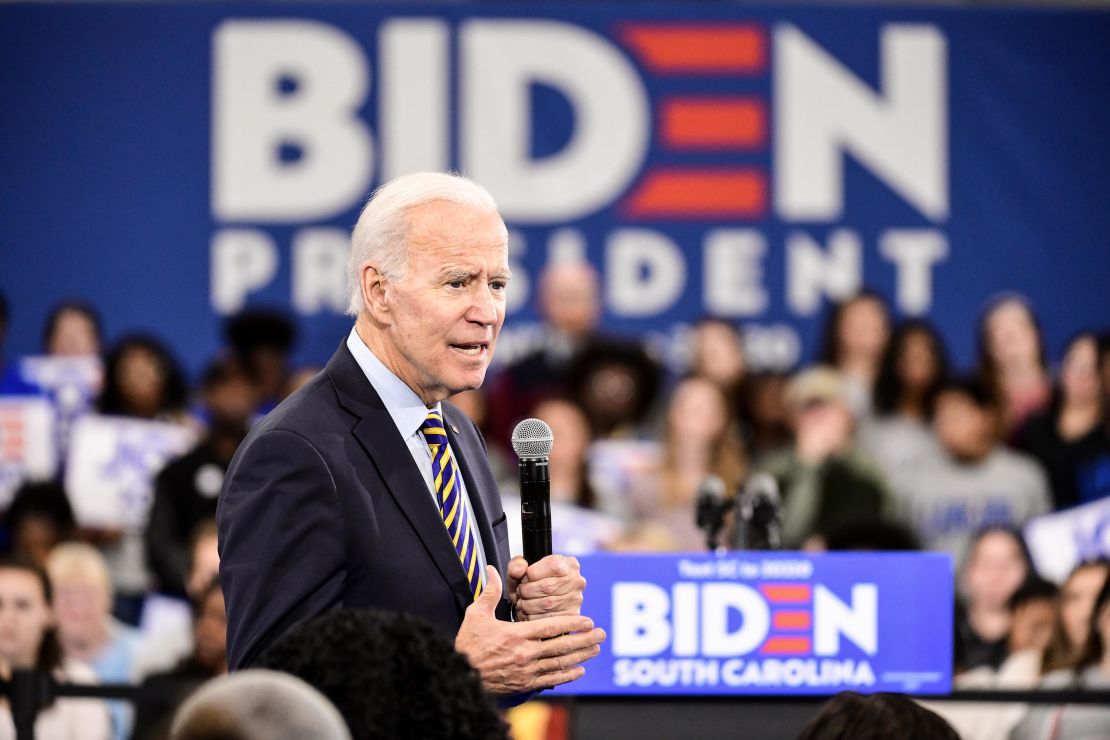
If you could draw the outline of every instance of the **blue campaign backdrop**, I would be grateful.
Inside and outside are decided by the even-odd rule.
[[[834,694],[842,690],[947,693],[951,687],[953,585],[951,557],[938,553],[814,554],[784,553],[674,554],[595,554],[581,557],[582,571],[590,581],[582,611],[608,633],[600,654],[588,663],[584,677],[559,689],[560,693],[602,695]]]
[[[194,373],[219,347],[222,315],[244,304],[286,307],[301,328],[299,361],[324,362],[350,324],[341,311],[341,239],[373,186],[409,165],[459,168],[487,183],[501,202],[514,239],[515,298],[507,326],[532,323],[536,273],[554,253],[583,252],[603,274],[606,329],[642,336],[715,311],[751,326],[767,362],[790,362],[814,345],[827,301],[865,284],[886,295],[900,314],[922,313],[940,325],[961,365],[972,362],[975,318],[990,295],[1015,290],[1028,296],[1041,316],[1053,355],[1073,331],[1107,325],[1110,216],[1110,104],[1110,11],[1087,10],[598,4],[565,6],[524,4],[14,4],[0,6],[0,205],[0,287],[13,306],[6,355],[36,353],[49,306],[64,298],[82,297],[100,308],[110,338],[137,329],[160,333]],[[332,136],[329,102],[344,97],[337,79],[350,82],[349,116]],[[325,156],[348,136],[365,149],[361,157]],[[282,104],[308,100],[311,111],[286,119]],[[286,192],[273,183],[309,172]],[[314,37],[339,56],[315,53]]]

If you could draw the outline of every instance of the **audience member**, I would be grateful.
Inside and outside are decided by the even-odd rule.
[[[34,669],[51,673],[57,681],[76,683],[95,683],[95,675],[89,667],[63,656],[54,624],[52,587],[46,574],[40,567],[24,561],[4,560],[0,562],[0,655],[0,678],[10,680],[13,669]],[[39,713],[34,724],[34,736],[43,740],[107,740],[112,736],[108,713],[103,703],[97,700],[64,698],[56,700]],[[0,705],[0,740],[14,739],[14,726],[9,702]]]
[[[591,439],[589,424],[585,414],[580,407],[567,399],[555,397],[541,402],[532,412],[535,417],[543,420],[549,425],[556,443],[552,447],[548,460],[551,500],[590,509],[594,508],[596,500],[595,493],[588,477],[587,452]]]
[[[64,488],[57,482],[26,482],[17,491],[5,516],[5,522],[9,537],[11,555],[44,569],[49,553],[59,543],[73,539],[76,529],[73,512]]]
[[[932,426],[946,454],[935,457],[930,464],[920,466],[904,483],[903,512],[927,549],[948,551],[960,563],[970,537],[979,530],[994,526],[1020,526],[1033,517],[1047,512],[1050,508],[1047,478],[1035,460],[1005,448],[999,440],[1000,412],[997,400],[981,382],[973,379],[945,380],[938,392]]]
[[[185,591],[188,601],[184,606],[176,599],[167,599],[162,604],[159,597],[148,599],[142,625],[149,635],[133,665],[136,681],[156,673],[168,671],[192,654],[194,647],[193,629],[191,613],[195,613],[197,604],[207,591],[209,584],[219,576],[218,532],[215,519],[201,521],[190,536],[188,569],[185,581]],[[148,616],[147,612],[154,612],[154,616]]]
[[[421,619],[408,615],[378,611],[345,609],[333,611],[291,629],[261,655],[255,667],[281,671],[297,676],[322,692],[339,709],[355,739],[366,740],[399,738],[507,738],[507,728],[498,714],[493,698],[484,691],[477,673],[463,656],[456,652],[451,641]]]
[[[737,325],[725,319],[709,317],[699,321],[693,328],[692,351],[689,374],[707,379],[719,387],[725,394],[728,400],[730,412],[734,414],[738,413],[747,367],[741,334]]]
[[[567,393],[568,373],[572,363],[587,342],[594,336],[601,313],[601,301],[599,279],[596,271],[588,262],[576,260],[562,260],[549,265],[540,274],[536,296],[536,309],[543,323],[543,333],[538,347],[508,365],[490,385],[492,405],[489,431],[494,442],[509,452],[508,441],[512,429],[538,403],[548,397]]]
[[[636,493],[635,512],[641,519],[649,519],[665,526],[680,549],[695,550],[704,548],[705,534],[696,526],[695,507],[699,488],[708,477],[714,476],[722,482],[727,495],[734,495],[745,476],[746,468],[742,443],[737,425],[731,415],[727,397],[720,387],[706,378],[694,376],[681,381],[674,389],[666,416],[664,436],[660,466]]]
[[[227,673],[226,639],[227,623],[223,593],[218,579],[213,579],[194,604],[195,610],[193,631],[194,643],[193,653],[169,671],[148,676],[142,683],[135,721],[134,740],[158,740],[167,737],[173,715],[184,699],[198,687],[210,679]]]
[[[767,371],[750,376],[746,379],[741,398],[740,415],[743,422],[746,450],[753,463],[757,465],[768,456],[787,448],[792,444],[792,434],[785,402],[786,389],[789,378],[787,374],[782,372]]]
[[[1003,401],[1001,424],[1004,438],[1008,438],[1032,414],[1044,408],[1050,400],[1050,384],[1041,329],[1030,304],[1020,295],[1004,295],[990,302],[980,318],[978,329],[978,378]]]
[[[846,520],[830,528],[816,540],[809,544],[817,546],[808,549],[835,551],[875,551],[880,552],[903,551],[915,551],[920,549],[920,544],[913,532],[904,524],[874,516],[865,516]]]
[[[970,543],[958,584],[959,595],[955,621],[954,661],[957,673],[984,665],[997,670],[1009,654],[1009,642],[1013,619],[1009,601],[1030,576],[1032,569],[1030,557],[1025,542],[1016,530],[1003,528],[989,528],[978,533]]]
[[[219,494],[227,467],[246,433],[257,402],[255,391],[243,366],[236,358],[221,358],[212,363],[204,374],[201,391],[208,421],[205,435],[195,447],[183,456],[168,463],[156,479],[149,523],[143,532],[148,562],[161,590],[169,595],[184,596],[189,557],[188,549],[191,536],[200,523],[214,518]]]
[[[1089,634],[1089,623],[1099,591],[1110,576],[1110,560],[1096,560],[1078,564],[1071,572],[1061,588],[1058,600],[1058,615],[1053,636],[1044,654],[1041,670],[1043,674],[1073,666],[1078,662]]]
[[[63,543],[52,551],[47,562],[47,569],[54,594],[57,635],[65,657],[89,665],[99,681],[106,683],[130,683],[133,677],[132,668],[140,643],[139,631],[121,623],[111,616],[112,590],[110,575],[102,555],[92,546],[82,543]],[[129,702],[118,701],[108,703],[113,737],[120,740],[130,737],[133,712]]]
[[[1041,684],[1042,689],[1092,689],[1106,691],[1110,688],[1110,579],[1106,579],[1098,594],[1088,624],[1087,639],[1079,659],[1074,667],[1061,669],[1047,674]],[[1104,738],[1110,735],[1110,707],[1096,705],[1035,705],[1011,734],[1012,740],[1054,740],[1058,738]]]
[[[566,373],[569,397],[581,406],[589,418],[593,435],[598,438],[642,438],[648,436],[649,417],[657,402],[662,378],[662,371],[659,365],[639,343],[611,340],[594,340],[586,343]]]
[[[179,422],[184,421],[187,396],[187,388],[182,371],[166,347],[158,340],[149,336],[133,335],[117,342],[110,351],[106,359],[104,388],[97,402],[97,409],[101,414],[128,416],[137,418]]]
[[[54,306],[45,323],[42,343],[44,354],[56,356],[98,356],[101,352],[102,332],[100,319],[95,309],[89,304],[79,301],[67,301]]]
[[[1049,645],[1055,630],[1058,609],[1057,602],[1059,590],[1056,585],[1035,575],[1031,575],[1010,599],[1008,607],[1012,615],[1012,622],[1008,644],[1008,650],[1011,655],[1024,651],[1032,651],[1038,656],[1042,655]]]
[[[249,374],[254,384],[258,403],[257,413],[265,414],[283,400],[288,385],[290,356],[296,340],[295,326],[283,312],[275,310],[249,308],[228,319],[225,325],[225,339]]]
[[[862,516],[886,517],[893,512],[893,501],[880,472],[855,450],[853,414],[849,406],[844,382],[836,371],[827,367],[815,367],[798,374],[792,379],[786,393],[786,403],[794,430],[794,443],[792,448],[767,459],[762,467],[778,481],[784,507],[783,540],[786,547],[800,547],[812,536],[821,534],[840,523]]]
[[[274,671],[246,670],[212,679],[191,695],[182,705],[175,716],[169,736],[170,740],[352,740],[343,718],[334,706],[318,691],[294,676]]]
[[[907,320],[896,327],[882,361],[873,396],[873,416],[861,422],[859,446],[881,469],[895,494],[901,498],[905,490],[905,480],[916,475],[921,467],[929,464],[941,452],[928,423],[937,391],[948,372],[947,354],[941,339],[931,325],[921,320]]]
[[[1085,462],[1101,456],[1110,456],[1110,435],[1107,428],[1107,401],[1101,388],[1098,364],[1098,339],[1093,333],[1077,335],[1068,345],[1060,368],[1059,379],[1047,409],[1032,415],[1016,436],[1016,445],[1039,460],[1049,476],[1055,507],[1059,509],[1090,501],[1097,495],[1096,491],[1079,489],[1082,482],[1080,471]]]
[[[887,693],[866,695],[845,691],[830,699],[821,710],[803,729],[797,740],[888,740],[895,737],[901,740],[960,740],[959,736],[943,718],[902,695]]]
[[[837,304],[831,309],[826,321],[820,354],[820,362],[837,370],[844,378],[847,403],[855,416],[861,419],[870,414],[874,383],[878,380],[881,362],[890,336],[890,314],[884,299],[876,292],[864,290]]]

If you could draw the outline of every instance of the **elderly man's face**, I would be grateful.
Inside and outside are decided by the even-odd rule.
[[[436,201],[416,207],[409,212],[408,268],[403,280],[387,285],[385,296],[388,313],[391,369],[427,403],[434,403],[461,391],[481,386],[505,315],[505,296],[509,275],[506,228],[497,213],[473,209],[448,202]]]

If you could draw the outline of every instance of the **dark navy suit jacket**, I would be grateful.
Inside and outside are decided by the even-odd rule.
[[[428,487],[387,410],[344,342],[321,373],[265,417],[244,440],[228,469],[218,507],[220,570],[228,617],[228,667],[245,667],[292,626],[335,608],[375,608],[408,613],[427,619],[453,640],[471,598],[466,576]],[[507,526],[497,487],[488,465],[485,445],[475,425],[453,405],[443,403],[447,433],[469,495],[488,563],[497,567],[505,584],[505,567],[509,557]],[[509,602],[503,597],[498,617],[509,620]]]

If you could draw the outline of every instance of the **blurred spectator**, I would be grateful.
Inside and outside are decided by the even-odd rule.
[[[572,402],[562,398],[552,398],[540,403],[533,411],[533,415],[549,424],[555,441],[548,458],[551,499],[589,509],[595,506],[595,495],[587,474],[587,452],[591,439],[588,421],[582,409]]]
[[[78,301],[68,301],[58,304],[53,308],[46,321],[43,334],[43,350],[45,354],[57,356],[97,356],[101,353],[102,331],[99,316],[91,305]]]
[[[979,379],[1002,400],[1002,425],[1003,438],[1008,438],[1032,414],[1044,408],[1050,400],[1050,384],[1041,329],[1029,303],[1021,296],[1005,295],[990,302],[980,319],[978,329],[978,365]]]
[[[1110,578],[1102,586],[1097,596],[1088,625],[1088,637],[1078,662],[1073,668],[1066,668],[1047,674],[1041,684],[1042,689],[1090,689],[1106,691],[1110,686]],[[1110,736],[1110,708],[1096,705],[1067,705],[1063,706],[1035,705],[1011,734],[1012,740],[1054,740],[1058,738],[1104,738]]]
[[[662,456],[659,469],[649,480],[652,484],[635,493],[639,498],[634,507],[640,518],[657,522],[667,528],[679,549],[697,550],[704,548],[705,534],[696,525],[695,507],[699,488],[708,477],[714,476],[722,481],[726,495],[734,495],[746,474],[745,457],[737,425],[731,415],[727,397],[721,388],[706,378],[694,376],[681,381],[674,389],[666,416]]]
[[[299,677],[322,692],[338,708],[354,737],[363,740],[403,738],[507,738],[507,728],[498,714],[493,698],[483,691],[479,677],[466,658],[455,651],[452,641],[418,618],[409,615],[370,610],[341,609],[333,611],[290,629],[260,656],[255,667],[283,671]]]
[[[935,438],[928,424],[937,391],[948,372],[947,354],[941,339],[931,325],[921,320],[909,320],[897,325],[883,358],[873,397],[873,416],[862,421],[859,437],[860,448],[879,466],[895,494],[901,498],[907,478],[912,478],[920,468],[941,453]]]
[[[51,585],[46,574],[40,567],[16,560],[0,560],[0,677],[9,680],[13,669],[35,669],[51,673],[56,680],[77,683],[95,683],[95,675],[86,665],[64,657],[53,623],[53,598]],[[40,740],[106,740],[111,737],[108,713],[103,703],[97,700],[79,699],[58,699],[39,713],[34,724],[34,736]],[[14,738],[14,725],[9,704],[6,700],[0,708],[0,739]]]
[[[890,315],[884,299],[875,291],[863,290],[854,296],[838,303],[831,310],[826,320],[820,354],[820,362],[839,371],[845,380],[846,401],[856,418],[861,419],[870,414],[873,388],[879,376],[880,366],[890,335]]]
[[[545,267],[539,278],[536,309],[543,322],[543,334],[538,348],[509,364],[491,384],[492,415],[489,429],[495,443],[510,453],[509,437],[515,424],[525,417],[536,404],[548,397],[567,393],[567,374],[573,360],[596,330],[602,306],[597,272],[587,261],[557,261]]]
[[[82,543],[63,543],[52,551],[47,562],[47,570],[53,590],[58,639],[65,657],[81,662],[92,668],[98,680],[105,683],[129,683],[132,679],[132,665],[141,639],[138,631],[119,622],[111,616],[112,592],[110,576],[102,555],[92,546]],[[108,703],[112,728],[112,737],[123,740],[129,737],[133,718],[131,705],[123,700]]]
[[[149,523],[144,534],[147,558],[161,590],[174,596],[184,596],[189,557],[188,548],[191,536],[200,522],[214,518],[225,472],[240,443],[247,433],[252,414],[257,406],[257,396],[244,367],[236,358],[228,357],[215,360],[204,373],[201,392],[208,422],[206,433],[197,446],[183,456],[168,463],[156,479]]]
[[[169,740],[350,740],[351,736],[343,719],[334,706],[318,691],[303,681],[290,675],[273,671],[247,670],[209,680],[183,703],[173,721]]]
[[[1053,584],[1033,574],[1025,582],[1011,597],[1008,606],[1012,616],[1012,623],[1008,645],[1008,649],[1011,655],[1023,651],[1032,651],[1041,656],[1051,643],[1055,629],[1057,614],[1057,601],[1059,589]]]
[[[975,379],[954,379],[943,382],[936,399],[933,427],[945,453],[918,467],[912,477],[905,477],[903,506],[906,516],[927,549],[948,551],[961,563],[969,539],[976,531],[993,526],[1018,526],[1050,509],[1047,479],[1035,460],[1007,449],[999,442],[1000,411],[997,400],[985,385]]]
[[[586,344],[568,370],[567,383],[570,398],[580,405],[590,421],[592,433],[597,438],[641,438],[646,436],[646,429],[660,389],[662,369],[639,343],[611,340],[593,340]]]
[[[1042,673],[1047,673],[1060,669],[1074,666],[1080,658],[1083,647],[1087,640],[1090,620],[1098,593],[1110,575],[1110,561],[1101,560],[1078,564],[1071,572],[1061,588],[1058,600],[1058,616],[1053,637],[1044,654]]]
[[[296,338],[295,327],[286,315],[280,311],[261,309],[247,309],[230,318],[225,325],[225,336],[228,343],[247,370],[254,383],[259,404],[257,411],[263,414],[275,407],[284,397],[289,378],[289,360]]]
[[[719,387],[726,395],[731,413],[736,414],[739,407],[747,366],[740,330],[736,325],[725,319],[708,317],[701,320],[694,326],[692,354],[689,371],[691,375],[707,379]]]
[[[503,489],[517,485],[518,477],[515,458],[510,457],[511,446],[507,447],[511,434],[510,430],[504,440],[495,440],[490,427],[491,421],[489,401],[485,390],[480,388],[459,393],[451,397],[450,402],[459,408],[475,423],[486,442],[490,467],[499,486]]]
[[[779,372],[763,372],[747,378],[741,400],[741,417],[744,422],[745,441],[749,457],[756,465],[767,456],[790,446],[792,442],[792,434],[785,402],[786,387],[789,379],[787,374]]]
[[[148,336],[132,335],[117,342],[107,356],[103,391],[97,401],[97,409],[101,414],[179,422],[183,421],[187,398],[187,388],[182,371],[168,350],[159,340]]]
[[[887,740],[891,738],[902,740],[960,740],[959,736],[940,716],[900,694],[882,693],[867,695],[846,691],[838,694],[827,702],[820,711],[803,729],[796,740]]]
[[[196,602],[193,630],[194,640],[194,652],[170,671],[149,676],[141,685],[143,700],[138,703],[133,739],[138,740],[159,740],[167,736],[174,712],[186,697],[207,680],[227,673],[226,644],[227,621],[222,590],[219,582],[216,578],[205,589]]]
[[[40,568],[45,568],[48,555],[55,546],[74,537],[76,528],[74,517],[66,492],[60,484],[53,482],[27,482],[18,489],[5,516],[6,527],[9,533],[11,554],[17,558],[26,560]]]
[[[1060,369],[1059,380],[1047,410],[1032,415],[1016,436],[1016,446],[1037,458],[1049,475],[1055,507],[1059,509],[1093,500],[1100,490],[1079,489],[1083,482],[1080,471],[1086,462],[1102,457],[1110,457],[1110,436],[1107,429],[1107,402],[1101,388],[1098,364],[1098,339],[1093,333],[1076,336],[1068,345]]]
[[[854,418],[849,406],[844,382],[836,371],[827,367],[815,367],[800,373],[792,379],[786,393],[786,404],[794,430],[794,443],[792,448],[767,459],[763,466],[778,482],[784,505],[783,540],[785,547],[800,547],[811,536],[821,534],[840,523],[862,516],[885,517],[893,511],[893,503],[885,482],[877,469],[856,451],[854,437]]]
[[[190,537],[188,571],[184,584],[189,606],[183,607],[187,615],[181,616],[180,602],[176,599],[152,598],[147,600],[143,621],[143,628],[149,635],[135,661],[134,674],[137,679],[169,670],[192,653],[194,648],[193,631],[189,610],[195,611],[196,605],[206,592],[210,583],[219,576],[219,558],[217,526],[214,518],[199,522]]]
[[[999,669],[1008,654],[1009,636],[1014,621],[1009,601],[1030,576],[1032,569],[1030,557],[1024,541],[1015,529],[991,528],[979,532],[969,545],[967,558],[959,578],[959,599],[957,605],[954,646],[956,671],[960,672],[981,666]]]

